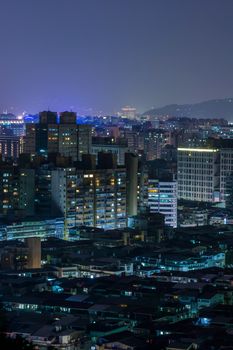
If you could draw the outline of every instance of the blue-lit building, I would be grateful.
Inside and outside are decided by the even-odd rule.
[[[4,114],[0,114],[0,128],[2,128],[2,127],[8,130],[15,136],[23,136],[25,132],[25,124],[22,116],[16,116],[10,113],[2,113]]]
[[[177,227],[177,181],[162,181],[154,179],[148,179],[148,206],[151,213],[156,213],[158,212],[164,214],[165,218],[165,225],[175,228]]]
[[[226,253],[222,252],[211,253],[213,254],[197,255],[192,256],[188,255],[187,256],[174,254],[167,254],[160,256],[138,256],[135,261],[138,262],[143,266],[150,266],[155,268],[159,271],[183,271],[183,272],[195,270],[200,270],[215,267],[225,268],[225,254]]]
[[[49,237],[53,237],[63,239],[64,235],[64,218],[55,218],[57,219],[39,220],[35,220],[37,219],[32,220],[24,221],[19,222],[8,225],[0,225],[0,240],[8,240],[23,239],[31,237],[45,238]]]

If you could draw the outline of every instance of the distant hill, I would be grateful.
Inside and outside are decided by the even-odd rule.
[[[211,100],[198,103],[194,104],[186,104],[182,105],[174,104],[169,105],[159,108],[152,109],[144,113],[144,115],[161,116],[168,115],[172,117],[178,117],[201,118],[221,118],[233,121],[233,98],[223,99]]]

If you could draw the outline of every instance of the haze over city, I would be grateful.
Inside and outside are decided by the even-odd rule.
[[[192,103],[210,99],[232,97],[233,87],[233,45],[232,41],[233,29],[233,2],[229,0],[145,0],[97,0],[42,0],[38,1],[24,0],[0,0],[1,19],[0,28],[1,54],[0,59],[0,110],[7,110],[17,114],[25,110],[31,114],[47,108],[60,111],[67,109],[86,114],[99,113],[114,113],[125,105],[133,105],[142,113],[153,106],[158,107],[172,103]]]

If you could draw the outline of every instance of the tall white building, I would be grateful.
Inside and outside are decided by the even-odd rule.
[[[195,201],[216,202],[223,202],[227,204],[231,199],[233,191],[232,189],[233,185],[233,148],[223,148],[178,148],[178,198]]]
[[[148,206],[152,214],[157,212],[161,213],[165,215],[165,225],[173,227],[177,227],[177,181],[161,181],[153,179],[148,179]]]
[[[178,193],[178,197],[186,200],[210,202],[217,202],[221,201],[220,194],[220,152],[218,149],[190,148],[178,148],[177,161],[177,167]]]

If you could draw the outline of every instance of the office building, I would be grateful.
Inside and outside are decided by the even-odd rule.
[[[232,189],[233,187],[233,148],[229,140],[224,140],[216,142],[211,146],[217,146],[219,147],[199,148],[178,148],[178,197],[184,199],[195,201],[216,202],[221,202],[228,206],[228,205],[232,205],[233,193]]]
[[[220,192],[220,150],[213,148],[178,148],[178,173],[177,177],[178,181],[178,198],[194,201],[217,202],[224,200]]]
[[[232,206],[233,200],[233,148],[221,148],[220,151],[220,199],[228,206]]]
[[[12,158],[14,162],[16,162],[19,157],[19,154],[22,153],[23,139],[22,137],[17,136],[8,134],[1,132],[0,139],[0,154],[2,155],[2,159],[4,160]]]
[[[64,237],[64,219],[62,218],[49,219],[45,220],[40,220],[32,218],[28,220],[21,220],[13,223],[5,224],[0,226],[0,240],[21,240],[26,238],[35,237],[43,238],[44,239],[50,237],[58,238],[63,239]]]
[[[0,127],[1,129],[4,128],[15,136],[20,137],[24,136],[25,130],[25,124],[22,116],[16,116],[10,113],[2,113],[4,114],[0,114]]]

